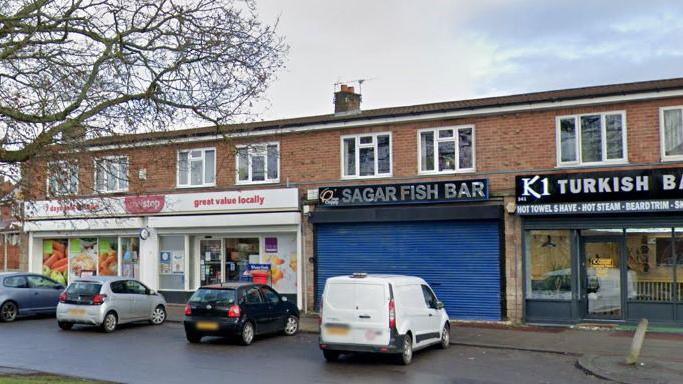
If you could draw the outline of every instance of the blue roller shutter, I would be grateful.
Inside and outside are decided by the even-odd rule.
[[[327,278],[359,272],[411,275],[423,278],[431,285],[440,300],[444,302],[451,318],[467,320],[501,320],[501,280],[499,221],[428,221],[423,222],[320,224],[316,226],[316,251],[317,258],[316,295],[318,303]]]

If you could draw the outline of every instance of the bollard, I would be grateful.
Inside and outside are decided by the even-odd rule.
[[[638,361],[648,325],[648,319],[642,319],[639,323],[633,338],[631,346],[629,355],[626,359],[626,364],[631,365],[635,365]]]

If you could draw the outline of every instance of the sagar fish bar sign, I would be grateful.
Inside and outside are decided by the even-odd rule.
[[[399,184],[365,185],[330,187],[318,188],[319,204],[326,207],[340,207],[427,203],[442,203],[489,200],[488,180],[484,179],[469,180]]]
[[[683,168],[670,168],[668,169],[652,169],[609,172],[602,172],[516,176],[516,187],[517,215],[564,215],[573,214],[580,215],[622,213],[637,213],[683,211]]]

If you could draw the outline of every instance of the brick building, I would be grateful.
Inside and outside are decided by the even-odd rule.
[[[358,271],[417,274],[431,283],[454,319],[566,322],[589,320],[630,321],[644,316],[661,323],[683,322],[683,261],[683,243],[677,237],[683,227],[681,181],[683,154],[683,78],[361,111],[359,95],[344,85],[335,95],[335,114],[93,140],[86,154],[51,164],[35,164],[30,177],[39,185],[48,185],[48,196],[34,190],[25,228],[29,235],[29,269],[67,278],[83,273],[123,274],[137,277],[175,302],[183,302],[198,285],[241,278],[247,268],[271,268],[271,283],[307,311],[315,311],[325,277]],[[55,266],[60,256],[69,260]]]

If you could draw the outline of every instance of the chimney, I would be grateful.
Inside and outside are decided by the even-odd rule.
[[[342,84],[339,91],[335,92],[334,94],[335,114],[339,114],[360,113],[360,104],[362,98],[360,94],[355,94],[354,87],[350,87],[345,84]]]

